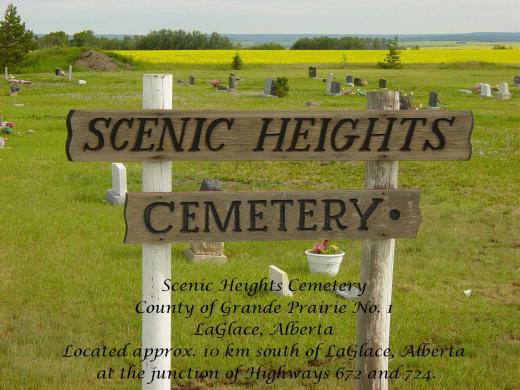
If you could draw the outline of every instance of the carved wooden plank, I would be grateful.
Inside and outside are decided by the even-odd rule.
[[[67,157],[72,161],[144,161],[209,160],[427,160],[465,160],[470,158],[471,150],[470,137],[473,125],[473,114],[467,111],[310,111],[163,110],[99,111],[70,111],[67,119],[68,137],[66,147]]]
[[[283,240],[332,238],[351,239],[380,239],[392,237],[415,237],[421,220],[418,189],[400,190],[348,190],[269,192],[201,192],[179,193],[128,193],[125,208],[126,232],[125,243],[143,243],[197,240],[216,241]]]

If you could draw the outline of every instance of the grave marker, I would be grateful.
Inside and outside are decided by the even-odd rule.
[[[191,247],[187,249],[184,253],[187,259],[194,262],[198,262],[209,261],[215,263],[223,264],[227,261],[227,257],[224,253],[224,242],[198,241],[191,241]],[[219,180],[215,179],[204,179],[201,184],[200,191],[222,191],[222,189]]]
[[[69,64],[68,69],[68,80],[71,81],[72,79],[72,65]]]
[[[491,88],[489,84],[480,83],[480,96],[483,97],[492,97]]]
[[[329,73],[329,74],[326,80],[326,89],[325,91],[326,95],[330,96],[331,94],[331,90],[333,79],[334,78],[333,73]]]
[[[126,196],[127,190],[127,182],[126,167],[121,163],[111,163],[112,181],[112,188],[105,192],[105,198],[110,204],[115,205],[121,205],[125,203]]]
[[[331,86],[330,95],[335,96],[341,95],[341,90],[340,83],[335,81],[332,81]]]
[[[508,83],[504,82],[500,82],[502,83],[499,83],[499,90],[497,94],[496,93],[496,98],[500,100],[506,100],[510,99],[512,95],[511,94],[509,91],[508,87]]]
[[[6,67],[8,66],[4,67],[5,80],[9,80],[9,78],[8,67]]]
[[[195,77],[191,75],[190,75],[188,80],[188,84],[192,86],[195,85]]]
[[[349,86],[353,86],[354,85],[353,82],[353,76],[349,75],[346,75],[345,79],[345,83]]]
[[[233,73],[231,74],[230,74],[228,82],[228,88],[231,90],[235,90],[237,86],[237,81],[236,77]]]
[[[386,89],[387,87],[387,83],[385,79],[379,79],[379,88],[382,89]]]
[[[317,72],[317,68],[314,66],[309,66],[308,70],[309,78],[316,78]]]
[[[264,80],[264,92],[263,90],[264,95],[274,96],[275,94],[275,83],[273,79],[269,78],[268,78]]]
[[[431,91],[429,94],[428,109],[433,110],[437,110],[441,108],[438,105],[438,95],[436,91]]]
[[[292,292],[289,288],[289,280],[286,272],[273,265],[269,265],[269,281],[273,288],[271,291],[274,294],[281,296],[285,296],[289,297],[294,296]]]
[[[513,81],[513,85],[516,86],[520,86],[520,76],[515,76]]]
[[[358,86],[358,87],[363,85],[362,79],[360,78],[354,78],[354,86]]]

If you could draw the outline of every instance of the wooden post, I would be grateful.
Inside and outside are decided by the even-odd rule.
[[[72,65],[69,64],[68,69],[68,80],[71,81],[72,79]]]
[[[364,343],[371,348],[389,348],[391,300],[395,239],[387,239],[383,240],[364,240],[362,244],[362,259],[360,277],[360,283],[367,283],[366,291],[360,300],[363,305],[367,303],[376,304],[379,312],[371,313],[359,310],[357,320],[356,342],[359,349]],[[364,175],[365,189],[396,189],[398,184],[398,161],[366,161]],[[361,379],[356,381],[356,390],[388,390],[388,379],[369,379],[368,374],[374,370],[388,370],[388,357],[356,357],[356,370],[361,370]],[[367,92],[366,110],[399,110],[399,92],[389,91]]]
[[[171,278],[171,244],[166,243],[162,244],[143,244],[142,253],[142,300],[148,304],[165,305],[171,305],[171,293],[161,291],[165,279]],[[159,75],[155,74],[143,75],[143,109],[172,109],[172,74]],[[142,351],[146,348],[158,348],[169,349],[171,345],[171,314],[150,314],[142,313]],[[144,162],[142,174],[142,192],[172,192],[172,184],[171,161],[164,162]],[[153,370],[165,371],[171,370],[171,358],[169,354],[167,357],[162,356],[151,362],[152,358],[144,360],[141,368],[146,371],[140,388],[150,390],[170,390],[170,379],[157,379],[157,375],[152,383],[148,384],[151,380]]]

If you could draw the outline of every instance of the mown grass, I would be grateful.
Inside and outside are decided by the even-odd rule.
[[[76,73],[89,83],[83,87],[51,76],[53,66],[44,74],[21,74],[16,76],[34,81],[17,96],[7,97],[5,83],[0,96],[0,106],[4,119],[16,122],[16,131],[0,154],[1,196],[0,293],[0,389],[139,388],[139,381],[96,380],[98,369],[138,364],[137,358],[68,359],[61,357],[68,343],[80,346],[121,346],[130,341],[135,348],[140,342],[140,317],[133,308],[140,299],[141,246],[122,244],[124,224],[121,208],[109,206],[102,198],[110,183],[110,163],[69,163],[65,156],[65,116],[70,108],[140,108],[142,72]],[[520,327],[519,305],[520,169],[520,90],[513,89],[513,100],[503,101],[463,95],[455,90],[483,82],[511,81],[516,70],[504,67],[477,69],[441,69],[432,65],[394,71],[352,66],[347,70],[376,86],[378,78],[387,78],[389,88],[415,93],[416,99],[426,105],[429,90],[435,89],[449,109],[474,110],[473,157],[467,162],[400,162],[399,182],[401,187],[420,187],[423,222],[416,240],[398,240],[395,259],[391,345],[397,351],[412,343],[429,342],[438,347],[452,345],[466,349],[464,358],[391,358],[390,368],[404,367],[431,371],[436,378],[430,381],[391,381],[394,389],[490,389],[519,387],[518,366]],[[202,178],[219,178],[225,190],[323,189],[362,188],[363,163],[333,162],[186,162],[173,164],[173,187],[175,191],[196,191]],[[288,76],[292,94],[285,99],[265,99],[254,96],[218,92],[208,87],[209,79],[226,79],[229,70],[202,67],[169,67],[175,79],[186,79],[193,73],[198,83],[193,87],[174,85],[175,108],[303,109],[305,101],[314,100],[324,108],[363,109],[363,96],[327,97],[321,80],[308,80],[306,65],[270,66],[241,70],[240,91],[261,91],[264,77]],[[173,244],[172,277],[174,281],[218,281],[233,277],[252,283],[267,275],[268,265],[274,264],[288,272],[289,277],[310,281],[328,281],[332,279],[308,274],[303,252],[311,241],[226,243],[227,265],[189,264],[181,254],[187,243]],[[210,321],[236,321],[270,328],[275,322],[295,319],[308,326],[320,322],[334,326],[335,335],[324,337],[238,337],[221,339],[192,336],[198,322],[207,321],[199,314],[189,319],[173,314],[173,346],[192,346],[199,352],[206,346],[224,348],[230,342],[252,348],[300,343],[301,350],[321,342],[346,346],[355,343],[355,314],[339,315],[238,315]],[[309,368],[307,358],[203,358],[200,354],[194,358],[173,358],[173,369],[189,367],[226,370],[240,364]],[[252,298],[243,293],[182,293],[173,293],[172,301],[202,304],[215,299],[241,303],[266,303],[277,297],[262,293]],[[339,241],[348,253],[336,280],[358,281],[360,242]],[[261,381],[240,384],[249,388],[294,389],[312,387],[312,381],[279,381],[270,386]],[[300,292],[292,298],[303,303],[343,303],[332,294]],[[130,191],[140,191],[140,163],[127,164]],[[315,368],[332,369],[354,365],[351,359],[321,359]],[[352,388],[352,382],[328,380],[315,387],[326,389]],[[342,79],[345,69],[319,68],[320,77],[332,72]],[[225,380],[190,386],[229,388]],[[474,291],[470,297],[463,295],[466,288]],[[278,298],[284,305],[289,299]]]

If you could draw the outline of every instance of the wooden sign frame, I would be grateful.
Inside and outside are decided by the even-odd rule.
[[[66,146],[67,157],[71,161],[145,161],[222,160],[232,161],[247,160],[334,160],[357,161],[382,160],[468,160],[471,154],[470,136],[473,128],[473,116],[471,111],[356,111],[334,110],[321,111],[301,110],[292,111],[210,110],[174,110],[76,110],[70,111],[67,118],[68,136]]]

